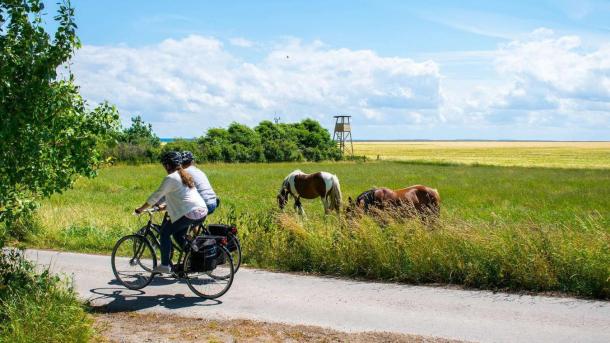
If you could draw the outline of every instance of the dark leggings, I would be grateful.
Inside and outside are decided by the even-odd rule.
[[[180,248],[184,247],[185,241],[184,237],[189,226],[193,225],[197,223],[201,222],[201,220],[193,220],[184,216],[172,223],[170,220],[165,220],[161,229],[160,241],[161,245],[161,265],[169,265],[170,261],[170,254],[172,245],[171,240],[171,235],[173,235]]]

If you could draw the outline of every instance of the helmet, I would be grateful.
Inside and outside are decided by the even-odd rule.
[[[165,165],[169,165],[172,167],[176,167],[181,166],[182,162],[182,156],[180,152],[174,151],[170,151],[165,153],[161,156],[161,163]]]
[[[182,154],[182,163],[185,164],[191,163],[191,162],[195,159],[193,153],[189,151],[183,151]]]

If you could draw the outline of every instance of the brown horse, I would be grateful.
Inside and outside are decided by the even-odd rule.
[[[360,194],[356,199],[355,204],[350,196],[349,201],[351,210],[358,208],[366,212],[373,208],[383,211],[387,209],[406,209],[411,216],[415,215],[419,215],[421,219],[431,216],[437,217],[440,212],[440,196],[437,190],[432,188],[421,185],[416,185],[406,188],[394,190],[386,188],[376,188],[368,190]]]
[[[299,170],[296,170],[291,173],[283,180],[282,185],[277,196],[278,204],[280,209],[284,209],[288,201],[288,196],[292,195],[295,200],[294,208],[301,214],[305,214],[299,199],[313,199],[320,197],[324,206],[325,214],[332,210],[339,212],[341,204],[341,194],[339,180],[335,175],[325,172],[319,172],[311,174],[306,174]]]

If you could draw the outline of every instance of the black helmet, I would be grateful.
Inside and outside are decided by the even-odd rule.
[[[182,165],[182,155],[180,152],[174,151],[170,151],[165,153],[161,156],[161,163],[165,165],[168,165],[172,167],[177,167]]]
[[[195,159],[193,153],[189,151],[183,151],[182,154],[182,163],[185,164],[191,163]]]

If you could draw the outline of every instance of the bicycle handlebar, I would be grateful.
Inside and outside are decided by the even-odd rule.
[[[136,213],[134,210],[133,214],[134,216],[138,216],[143,214],[147,214],[152,217],[152,215],[156,212],[160,212],[165,210],[158,207],[159,206],[155,206],[151,208],[149,208],[144,210],[139,213]]]

